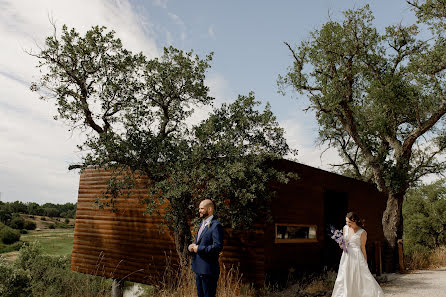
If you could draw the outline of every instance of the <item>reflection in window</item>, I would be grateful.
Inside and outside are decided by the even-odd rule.
[[[316,225],[302,225],[280,224],[276,224],[276,242],[297,242],[311,240],[316,240]]]

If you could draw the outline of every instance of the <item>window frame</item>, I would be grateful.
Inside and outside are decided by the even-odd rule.
[[[274,243],[314,243],[318,242],[317,235],[317,229],[318,229],[316,224],[302,224],[282,223],[275,223],[274,234]],[[278,226],[283,226],[304,227],[310,227],[308,228],[314,227],[316,231],[316,238],[290,238],[292,239],[286,238],[277,238],[277,232]]]

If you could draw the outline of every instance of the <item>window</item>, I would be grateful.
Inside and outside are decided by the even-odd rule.
[[[315,225],[286,224],[275,224],[275,243],[289,243],[312,242],[317,242],[316,236],[316,232],[317,226]]]

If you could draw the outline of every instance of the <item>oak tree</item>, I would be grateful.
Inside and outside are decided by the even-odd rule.
[[[213,100],[204,81],[212,54],[202,59],[190,52],[186,52],[171,47],[165,48],[162,56],[149,60],[141,53],[135,54],[125,49],[113,31],[106,31],[105,27],[94,27],[82,36],[74,29],[69,30],[64,25],[61,35],[55,34],[46,39],[45,47],[33,55],[39,60],[39,67],[42,73],[39,82],[33,83],[30,89],[41,92],[43,99],[53,102],[57,108],[56,120],[63,120],[73,129],[81,131],[85,141],[78,146],[83,153],[81,164],[69,166],[82,169],[92,165],[112,169],[114,173],[103,196],[97,198],[98,206],[102,207],[109,206],[113,208],[116,197],[131,189],[136,173],[146,175],[150,181],[148,187],[149,197],[144,201],[148,212],[153,215],[162,215],[174,235],[177,252],[181,261],[188,261],[187,248],[192,239],[190,224],[197,219],[197,201],[211,197],[217,205],[219,214],[225,224],[235,227],[247,227],[266,211],[266,205],[274,194],[268,184],[273,180],[286,183],[288,176],[271,168],[267,163],[272,159],[282,157],[291,151],[284,140],[283,133],[268,105],[263,111],[258,111],[258,103],[252,94],[241,96],[233,103],[216,108],[206,120],[194,126],[187,124],[195,109],[212,104]],[[158,211],[167,200],[167,208],[162,212]]]
[[[446,44],[441,27],[445,18],[444,1],[419,1],[426,4],[415,3],[420,21],[427,22],[432,30],[428,40],[418,36],[419,28],[416,24],[405,26],[401,24],[386,27],[385,32],[379,32],[373,24],[373,16],[368,5],[359,9],[346,11],[341,21],[329,20],[319,29],[312,32],[309,38],[296,47],[286,43],[292,55],[293,63],[286,75],[279,77],[278,83],[284,93],[288,87],[308,96],[310,104],[308,108],[314,110],[319,124],[319,132],[321,140],[339,151],[345,162],[337,165],[350,175],[365,180],[374,182],[379,190],[387,195],[387,204],[382,219],[384,235],[391,247],[395,247],[403,232],[402,215],[402,203],[407,190],[424,176],[443,172],[446,165],[437,158],[446,149],[445,127],[446,99],[445,92]],[[444,6],[440,9],[432,9],[431,5]]]

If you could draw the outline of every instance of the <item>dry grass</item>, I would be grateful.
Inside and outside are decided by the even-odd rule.
[[[166,269],[164,274],[162,280],[153,292],[148,296],[171,297],[196,297],[197,292],[196,287],[195,274],[192,270],[191,265],[184,265],[179,270],[172,269],[170,265],[166,265]],[[253,296],[254,290],[251,286],[243,286],[241,278],[241,274],[237,268],[232,268],[227,269],[224,264],[220,273],[217,290],[217,297],[233,297],[238,296],[242,293],[245,295],[249,295]]]
[[[443,246],[429,252],[416,252],[406,258],[406,267],[411,270],[427,269],[431,269],[435,268],[444,267],[446,266],[446,246]]]

